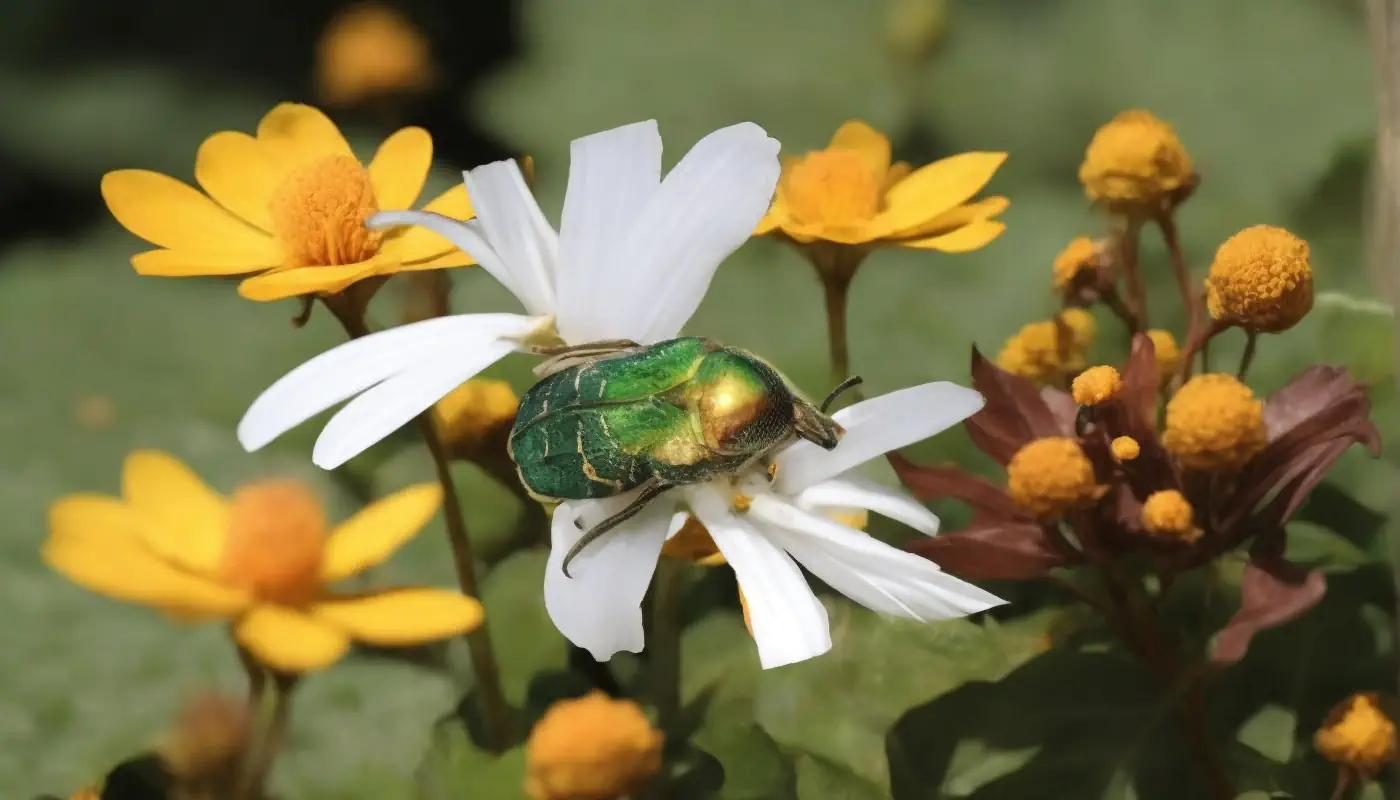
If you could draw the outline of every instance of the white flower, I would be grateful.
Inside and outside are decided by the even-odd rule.
[[[661,180],[662,145],[655,121],[645,121],[575,140],[559,235],[544,218],[514,161],[487,164],[463,175],[478,218],[465,222],[419,211],[380,212],[369,219],[370,228],[418,224],[451,240],[515,295],[528,313],[467,314],[428,320],[370,335],[329,350],[289,372],[255,400],[238,426],[238,439],[247,450],[256,450],[325,409],[354,398],[329,421],[316,442],[312,461],[326,469],[337,467],[412,420],[460,384],[514,350],[531,334],[552,324],[567,345],[619,338],[648,344],[674,337],[698,306],[718,265],[748,239],[769,206],[779,176],[778,143],[753,123],[741,123],[707,135]]]
[[[832,647],[826,612],[808,585],[797,563],[849,598],[876,611],[926,621],[966,616],[1003,603],[999,598],[942,572],[937,565],[828,518],[821,509],[863,508],[904,523],[929,536],[938,533],[938,519],[912,496],[846,474],[862,463],[951,427],[979,410],[985,401],[978,392],[942,381],[913,387],[857,403],[832,415],[848,431],[835,450],[826,451],[806,441],[797,441],[775,456],[776,479],[759,467],[733,479],[686,487],[661,498],[584,549],[571,565],[572,580],[562,574],[562,558],[587,528],[626,505],[635,493],[611,500],[562,503],[554,512],[550,563],[545,578],[545,604],[558,629],[601,661],[620,651],[640,652],[643,645],[641,603],[668,534],[674,532],[673,515],[681,498],[704,525],[734,571],[745,595],[762,667],[772,668],[819,656]]]

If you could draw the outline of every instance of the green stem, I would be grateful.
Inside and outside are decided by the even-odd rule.
[[[248,680],[248,693],[247,704],[250,716],[254,718],[261,713],[266,691],[267,681],[267,671],[245,648],[235,643],[238,656]]]
[[[1156,222],[1162,234],[1169,256],[1172,268],[1187,315],[1187,339],[1192,339],[1200,328],[1201,322],[1201,307],[1191,283],[1189,271],[1181,244],[1177,227],[1170,210],[1157,216]]]
[[[1120,236],[1119,243],[1120,264],[1125,280],[1128,307],[1140,330],[1147,330],[1149,326],[1149,317],[1146,298],[1145,284],[1142,278],[1139,262],[1140,221],[1130,218]]]
[[[651,692],[658,715],[659,725],[669,740],[678,740],[681,727],[682,698],[681,689],[681,602],[686,582],[686,564],[675,559],[663,557],[658,565],[653,595],[651,629],[648,645],[651,655]]]
[[[265,796],[265,787],[273,766],[284,744],[290,719],[292,697],[298,680],[295,675],[274,673],[273,683],[274,695],[272,715],[263,736],[258,750],[245,773],[242,789],[236,796],[244,800],[262,800]]]
[[[861,248],[822,242],[816,242],[799,248],[816,270],[824,291],[828,329],[829,356],[834,384],[840,382],[851,376],[847,328],[849,287],[867,252]],[[860,399],[859,390],[848,392],[855,401]]]
[[[1258,336],[1257,332],[1251,329],[1246,329],[1246,342],[1239,366],[1236,375],[1240,381],[1244,381],[1254,358],[1256,350]]]

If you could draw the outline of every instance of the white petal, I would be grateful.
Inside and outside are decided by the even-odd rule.
[[[483,319],[488,319],[491,329],[520,327],[526,330],[540,321],[516,315],[498,314],[494,315],[458,315],[413,323],[352,340],[314,357],[286,374],[255,399],[238,425],[237,436],[245,450],[255,451],[311,417],[425,360],[471,347],[482,338]]]
[[[313,449],[313,462],[325,469],[336,468],[406,424],[471,377],[518,347],[518,340],[539,325],[540,319],[508,314],[479,314],[456,317],[464,322],[450,341],[444,340],[439,347],[357,397],[337,413],[324,428]]]
[[[680,532],[690,517],[690,514],[686,512],[675,512],[671,518],[666,536],[667,542]]]
[[[518,267],[507,265],[488,241],[483,227],[477,219],[457,220],[434,212],[420,211],[387,211],[374,214],[366,220],[366,226],[372,229],[380,230],[403,225],[421,226],[449,240],[459,249],[471,256],[485,270],[520,301],[532,313],[545,315],[552,313],[551,309],[532,309],[520,277],[515,271]]]
[[[748,239],[768,208],[780,173],[778,158],[779,143],[753,123],[742,123],[713,132],[696,144],[664,179],[657,192],[607,258],[615,265],[617,282],[604,288],[607,308],[617,319],[617,335],[648,344],[674,337],[697,308],[718,265]]]
[[[748,607],[753,636],[759,652],[761,667],[768,669],[802,661],[824,654],[831,648],[830,628],[826,610],[815,596],[801,571],[790,556],[746,521],[730,512],[725,494],[711,486],[687,487],[686,496],[692,510],[709,531],[716,545],[734,571]]]
[[[932,536],[937,534],[939,529],[939,518],[913,496],[904,491],[889,488],[864,478],[851,474],[847,474],[810,486],[797,496],[798,504],[804,507],[831,508],[864,508],[905,524],[926,535]]]
[[[833,416],[847,431],[834,450],[827,451],[809,442],[797,441],[777,456],[778,474],[773,488],[783,494],[794,495],[811,486],[888,452],[928,438],[953,426],[980,410],[986,401],[978,392],[947,382],[935,382],[907,388],[869,399],[837,411]]]
[[[557,272],[557,320],[559,335],[567,342],[576,343],[624,337],[633,332],[615,324],[623,317],[599,298],[608,297],[627,279],[626,266],[610,257],[610,252],[652,199],[660,185],[662,141],[654,119],[579,138],[571,146],[568,186],[562,214]],[[658,263],[651,268],[665,269]]]
[[[558,248],[558,238],[543,216],[515,161],[507,160],[480,166],[464,174],[464,182],[487,240],[511,273],[521,292],[520,299],[532,314],[552,314],[556,310],[553,271]]]
[[[574,644],[589,651],[597,661],[606,661],[619,651],[639,652],[645,647],[641,604],[657,565],[675,504],[665,496],[657,499],[631,519],[608,532],[585,548],[570,565],[570,578],[563,574],[562,563],[565,556],[586,530],[635,500],[636,492],[603,501],[566,501],[555,508],[551,533],[551,548],[544,580],[545,606],[558,630]]]
[[[911,587],[962,614],[975,613],[1006,602],[996,596],[944,573],[932,562],[912,553],[897,549],[870,536],[818,514],[798,508],[771,493],[754,495],[748,514],[757,520],[790,532],[796,535],[784,537],[784,544],[791,553],[805,564],[809,554],[818,551],[836,560],[847,571]],[[840,588],[828,578],[823,577],[836,588]],[[816,572],[816,561],[810,567]]]

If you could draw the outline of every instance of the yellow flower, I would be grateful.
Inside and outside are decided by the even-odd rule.
[[[131,263],[139,274],[170,277],[259,274],[242,281],[238,292],[249,300],[267,301],[308,294],[336,294],[358,281],[399,272],[462,266],[474,263],[445,239],[420,227],[400,227],[384,232],[370,231],[363,223],[375,211],[408,209],[415,204],[426,180],[432,157],[432,140],[426,131],[415,127],[401,129],[384,141],[367,167],[359,162],[334,123],[316,108],[285,102],[271,110],[259,123],[256,136],[227,130],[205,139],[196,156],[195,177],[207,195],[172,177],[145,170],[117,170],[102,177],[102,194],[111,213],[127,230],[161,248],[134,256]],[[474,214],[464,188],[458,185],[429,203],[424,209],[462,220]]]
[[[1267,431],[1263,416],[1263,403],[1255,398],[1250,388],[1231,375],[1220,373],[1195,375],[1176,392],[1166,406],[1163,446],[1188,467],[1199,469],[1233,469],[1244,465],[1267,444]]]
[[[268,668],[291,674],[326,668],[345,654],[352,640],[380,646],[404,646],[439,640],[472,630],[482,622],[482,606],[455,591],[427,588],[397,588],[350,595],[331,594],[327,587],[382,562],[423,527],[438,509],[442,494],[436,485],[417,485],[377,501],[328,533],[322,508],[306,486],[292,481],[268,481],[244,486],[229,499],[211,490],[186,466],[165,453],[138,450],[124,465],[122,498],[88,494],[69,495],[55,502],[49,513],[50,534],[43,547],[43,558],[52,568],[84,588],[120,600],[151,606],[185,621],[230,620],[236,640]]]
[[[628,700],[615,700],[596,690],[581,698],[559,701],[549,708],[534,726],[526,743],[527,773],[524,790],[532,800],[611,800],[635,793],[660,769],[664,735],[654,728],[637,704]]]
[[[1371,692],[1352,695],[1336,707],[1315,735],[1314,745],[1323,756],[1336,764],[1356,770],[1367,776],[1373,775],[1393,760],[1396,752],[1396,728],[1394,722],[1380,709],[1377,696]]]
[[[1054,291],[1063,292],[1072,287],[1079,278],[1087,273],[1093,273],[1101,267],[1103,252],[1100,244],[1087,237],[1081,236],[1072,240],[1055,258],[1052,266]]]
[[[1076,440],[1064,437],[1046,437],[1031,441],[1017,452],[1007,465],[1008,493],[1018,506],[1040,518],[1054,518],[1095,501],[1105,493],[1106,487],[1097,484],[1092,464]]]
[[[1120,436],[1113,439],[1110,444],[1111,453],[1115,460],[1121,463],[1136,460],[1142,451],[1139,442],[1131,437],[1127,436]]]
[[[1149,534],[1164,539],[1191,542],[1199,538],[1202,532],[1194,523],[1194,511],[1188,500],[1178,490],[1162,490],[1151,493],[1144,502],[1141,513],[1143,526]]]
[[[1072,308],[1062,312],[1057,319],[1030,323],[1022,327],[1015,336],[1008,339],[996,358],[997,365],[1005,371],[1043,385],[1057,383],[1067,375],[1083,369],[1085,353],[1092,343],[1096,328],[1092,315],[1081,309]]]
[[[1111,366],[1094,366],[1077,375],[1071,386],[1072,397],[1077,405],[1089,406],[1105,403],[1113,399],[1122,388],[1122,380],[1118,370]]]
[[[1180,366],[1182,354],[1176,340],[1170,332],[1162,329],[1154,329],[1146,332],[1153,345],[1155,365],[1160,385],[1165,385],[1175,376]]]
[[[1311,309],[1313,304],[1313,282],[1308,243],[1284,229],[1266,225],[1257,225],[1243,230],[1227,239],[1218,249],[1205,282],[1209,312],[1214,320],[1264,332],[1279,332],[1295,326]]]
[[[468,381],[447,395],[434,406],[434,417],[446,443],[455,456],[466,458],[476,454],[493,434],[499,434],[513,425],[518,408],[518,399],[510,384],[504,381],[478,378]]]
[[[992,218],[1009,207],[1005,197],[991,197],[969,203],[991,178],[1006,158],[1005,153],[975,152],[953,156],[915,170],[905,163],[892,164],[888,138],[861,121],[849,121],[838,129],[827,148],[786,162],[774,203],[754,234],[780,233],[801,244],[819,241],[858,246],[878,244],[950,252],[966,252],[981,248],[1004,231],[1005,224]]]
[[[317,79],[320,95],[328,104],[345,106],[382,96],[419,92],[430,87],[435,77],[428,44],[424,37],[404,16],[393,9],[370,1],[347,8],[335,17],[322,34],[317,47]]]
[[[1090,312],[1081,308],[1070,308],[1062,311],[1059,315],[1059,321],[1069,329],[1072,344],[1082,353],[1093,343],[1097,330],[1097,323]]]
[[[1171,126],[1146,110],[1129,110],[1121,113],[1097,131],[1088,147],[1078,175],[1089,199],[1120,211],[1153,211],[1174,206],[1184,200],[1199,182],[1191,158]]]

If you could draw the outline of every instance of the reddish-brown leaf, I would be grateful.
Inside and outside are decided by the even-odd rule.
[[[1119,396],[1127,414],[1127,434],[1141,440],[1153,429],[1159,382],[1154,346],[1150,337],[1142,333],[1137,333],[1132,336],[1131,349],[1122,372],[1122,387]]]
[[[985,523],[960,531],[917,540],[908,546],[908,550],[931,560],[950,573],[966,579],[979,580],[1023,580],[1043,577],[1053,569],[1067,564],[1066,559],[1050,545],[1041,527],[1031,522],[1005,520]]]
[[[1054,435],[1064,435],[1066,429],[1061,425],[1034,384],[1026,379],[1005,372],[986,359],[974,347],[972,352],[971,373],[973,387],[985,397],[985,407],[964,422],[970,438],[977,447],[1001,464],[1006,464],[1017,451],[1032,439]]]
[[[1252,639],[1257,633],[1295,619],[1317,604],[1326,592],[1325,578],[1319,570],[1307,571],[1272,552],[1272,546],[1256,550],[1246,565],[1241,586],[1241,603],[1236,613],[1217,634],[1212,659],[1217,664],[1230,664],[1239,661],[1246,653]]]
[[[1018,515],[1018,511],[1008,495],[1000,488],[985,480],[953,467],[938,467],[918,465],[896,452],[887,453],[887,459],[904,485],[920,499],[931,500],[951,498],[964,502],[977,514],[1004,518]]]

